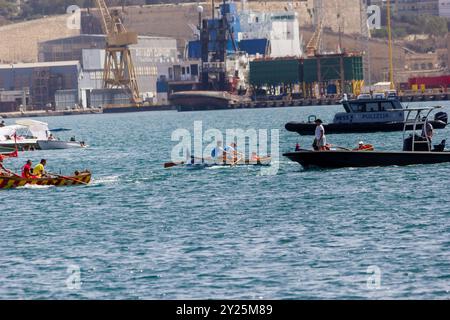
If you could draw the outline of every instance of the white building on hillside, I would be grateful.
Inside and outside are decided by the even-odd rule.
[[[450,1],[448,0],[440,0],[439,3],[439,16],[443,17],[450,18]]]
[[[302,39],[299,30],[298,14],[294,11],[276,12],[258,12],[245,10],[240,12],[239,16],[241,27],[241,31],[238,36],[239,40],[252,39],[260,39],[267,38],[270,42],[270,57],[302,56],[302,49],[301,47]]]

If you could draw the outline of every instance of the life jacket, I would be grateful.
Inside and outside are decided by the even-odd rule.
[[[365,144],[363,145],[358,147],[357,150],[360,151],[374,151],[374,149],[373,145],[369,144]]]

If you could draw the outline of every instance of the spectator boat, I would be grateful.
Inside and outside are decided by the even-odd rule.
[[[0,128],[0,147],[9,149],[13,149],[17,146],[18,149],[23,151],[34,150],[51,150],[58,149],[81,148],[86,147],[85,143],[76,141],[74,138],[69,141],[63,141],[53,137],[53,131],[49,130],[47,123],[39,121],[27,119],[16,121],[16,124]],[[54,131],[67,131],[67,129],[60,129]]]
[[[284,156],[300,164],[305,168],[315,167],[320,168],[368,167],[375,166],[401,166],[423,164],[432,164],[450,162],[450,152],[444,151],[445,147],[445,140],[432,148],[431,142],[415,132],[427,124],[428,118],[432,111],[441,107],[431,107],[429,108],[423,108],[407,109],[407,113],[403,131],[403,151],[370,151],[348,150],[338,149],[340,150],[315,151],[303,150],[285,153]],[[407,136],[410,127],[413,133]]]

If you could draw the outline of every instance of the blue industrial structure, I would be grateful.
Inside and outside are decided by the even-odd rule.
[[[262,54],[266,54],[268,46],[268,39],[255,39],[239,41],[237,36],[241,31],[241,25],[236,4],[227,0],[223,0],[223,3],[219,6],[220,12],[219,18],[214,16],[214,7],[212,14],[212,19],[201,19],[201,12],[199,19],[200,40],[189,41],[187,51],[188,59],[200,59],[202,63],[201,78],[201,89],[206,90],[228,91],[230,86],[227,74],[227,57],[238,52],[246,52],[251,55]]]

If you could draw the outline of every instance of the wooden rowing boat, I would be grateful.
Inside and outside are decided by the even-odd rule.
[[[91,176],[92,176],[90,172],[83,172],[78,175],[74,176],[62,177],[63,176],[55,177],[48,177],[42,178],[28,179],[16,176],[10,176],[0,175],[0,189],[10,189],[15,188],[22,187],[26,185],[51,186],[64,186],[83,185],[88,184],[91,180]]]

